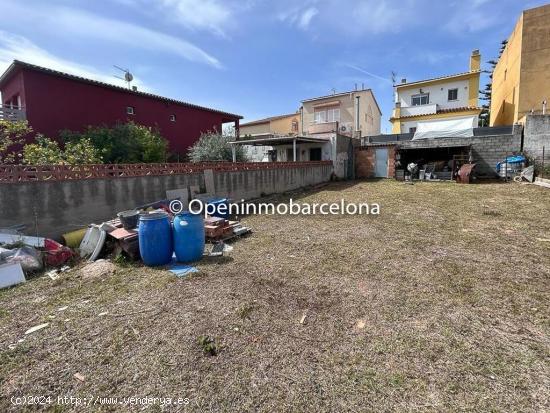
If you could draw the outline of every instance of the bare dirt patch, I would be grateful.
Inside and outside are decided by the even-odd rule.
[[[382,206],[381,216],[248,216],[245,221],[255,234],[236,243],[231,258],[201,261],[198,273],[180,280],[161,268],[121,267],[98,283],[86,283],[76,271],[55,282],[42,278],[0,293],[0,411],[21,411],[10,403],[11,396],[29,395],[189,397],[188,407],[167,407],[166,411],[458,411],[549,411],[550,349],[548,304],[550,297],[550,243],[536,241],[550,237],[550,190],[517,184],[456,185],[447,183],[406,185],[390,181],[331,184],[319,190],[292,195],[308,202],[379,202]],[[142,407],[94,406],[89,411],[126,411]],[[24,337],[27,328],[48,322],[48,327]],[[83,411],[71,406],[57,407],[58,411]],[[215,342],[215,353],[205,346]]]

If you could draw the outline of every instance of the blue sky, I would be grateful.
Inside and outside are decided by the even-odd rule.
[[[489,0],[429,1],[425,0],[277,0],[114,0],[110,1],[46,0],[0,0],[0,71],[4,71],[14,58],[111,83],[120,84],[114,64],[130,68],[139,89],[240,114],[247,120],[296,111],[302,99],[353,89],[356,82],[372,88],[383,112],[382,133],[390,130],[388,119],[392,108],[391,70],[397,72],[397,77],[415,80],[467,70],[470,51],[479,48],[484,62],[497,56],[500,42],[510,34],[521,10],[542,5],[545,1]]]

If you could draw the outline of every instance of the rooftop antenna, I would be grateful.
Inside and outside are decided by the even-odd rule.
[[[396,72],[392,70],[391,73],[391,77],[392,85],[395,86],[396,82],[397,73]]]
[[[334,88],[331,89],[333,95],[336,94],[336,89]]]
[[[127,84],[128,89],[131,89],[131,83],[133,80],[133,76],[130,72],[129,69],[125,69],[120,67],[116,65],[113,65],[114,67],[124,73],[124,75],[123,77],[114,75],[116,76],[115,77],[119,79],[124,80]]]

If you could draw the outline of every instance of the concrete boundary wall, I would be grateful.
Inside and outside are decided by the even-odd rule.
[[[545,161],[550,160],[550,114],[546,115],[527,115],[524,133],[523,151],[524,151],[526,155],[537,160],[538,162],[542,162],[543,150],[544,147],[544,155]]]
[[[53,181],[40,181],[5,184],[0,184],[0,228],[21,224],[27,225],[27,234],[57,238],[64,233],[84,227],[91,223],[99,223],[114,218],[118,212],[160,200],[165,199],[167,190],[180,189],[190,186],[199,186],[203,192],[214,182],[215,196],[230,197],[236,200],[257,198],[264,195],[284,192],[329,181],[334,169],[330,163],[307,166],[231,171],[210,170],[202,172],[161,176],[149,176],[118,178]],[[205,174],[210,176],[208,186],[205,180]]]

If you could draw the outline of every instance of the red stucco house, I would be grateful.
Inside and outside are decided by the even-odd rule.
[[[0,108],[0,117],[9,113],[13,116],[27,119],[34,131],[55,138],[60,130],[80,131],[91,125],[104,125],[111,126],[119,122],[133,121],[139,124],[159,128],[161,133],[170,142],[170,150],[175,158],[185,156],[187,150],[200,136],[201,132],[216,130],[221,131],[222,124],[232,122],[238,131],[241,116],[135,90],[128,89],[68,74],[15,60],[0,78],[0,92],[3,104]]]

